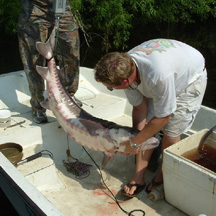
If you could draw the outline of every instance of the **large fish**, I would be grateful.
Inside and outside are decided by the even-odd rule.
[[[90,149],[98,151],[104,152],[104,158],[101,167],[104,169],[110,158],[118,152],[124,152],[125,146],[120,145],[121,142],[133,138],[139,131],[135,129],[128,127],[121,126],[111,122],[97,118],[91,115],[79,107],[71,96],[67,92],[63,86],[61,80],[60,74],[57,68],[55,60],[53,56],[53,52],[55,44],[55,28],[46,43],[38,42],[36,44],[37,49],[41,55],[45,57],[48,61],[48,67],[43,67],[37,66],[37,70],[40,75],[47,81],[48,98],[40,104],[46,109],[50,109],[53,113],[59,123],[66,133],[70,136],[78,143]],[[143,143],[141,147],[142,150],[158,147],[159,142],[156,138],[152,137]]]

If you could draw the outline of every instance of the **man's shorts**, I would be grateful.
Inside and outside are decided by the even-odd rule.
[[[194,82],[187,87],[177,98],[176,102],[177,108],[174,113],[173,112],[170,116],[169,122],[164,126],[163,131],[166,135],[173,138],[179,136],[190,129],[201,106],[201,105],[204,95],[207,83],[207,73],[206,68],[203,72],[203,75]],[[150,111],[153,110],[153,106],[152,101],[148,101],[148,109],[149,111],[147,117],[147,122],[148,122],[153,118],[154,114],[154,113]]]
[[[202,76],[194,82],[187,87],[178,97],[177,95],[177,108],[173,114],[171,114],[169,122],[167,123],[163,129],[163,131],[167,136],[172,137],[176,137],[189,130],[191,127],[200,108],[204,95],[207,83],[207,72],[205,69]]]

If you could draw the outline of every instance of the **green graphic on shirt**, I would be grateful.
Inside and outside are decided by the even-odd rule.
[[[133,49],[133,51],[140,51],[144,52],[148,55],[155,51],[161,52],[160,53],[165,51],[169,48],[175,48],[175,47],[172,41],[167,39],[154,39],[156,40],[152,40],[145,42],[138,46]]]

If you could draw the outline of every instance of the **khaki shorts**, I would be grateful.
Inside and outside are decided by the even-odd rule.
[[[163,131],[167,136],[172,137],[176,137],[189,130],[191,127],[200,108],[204,95],[207,83],[207,74],[206,70],[204,70],[203,75],[198,79],[187,87],[178,97],[177,95],[177,108],[173,114],[171,114],[169,122],[167,123],[163,129]]]

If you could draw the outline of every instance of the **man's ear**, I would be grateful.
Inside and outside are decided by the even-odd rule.
[[[129,80],[125,79],[123,81],[122,79],[121,86],[124,87],[128,87],[128,81]]]
[[[127,79],[123,79],[125,80],[122,80],[122,84],[124,85],[128,83]]]

